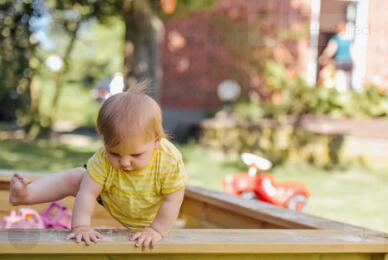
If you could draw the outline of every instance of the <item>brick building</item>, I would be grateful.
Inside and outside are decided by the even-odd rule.
[[[202,119],[210,111],[217,111],[220,107],[220,102],[217,96],[217,85],[221,82],[228,79],[236,80],[244,90],[251,88],[259,88],[258,69],[247,63],[249,56],[262,50],[272,48],[275,57],[282,59],[298,72],[305,70],[305,53],[299,50],[308,49],[308,32],[296,41],[289,41],[280,47],[275,43],[263,43],[263,37],[256,32],[259,28],[262,34],[266,34],[266,40],[270,39],[272,34],[280,28],[295,31],[301,31],[305,30],[304,26],[309,20],[310,7],[304,1],[296,0],[291,1],[281,0],[259,1],[231,0],[218,0],[215,7],[208,11],[197,12],[183,19],[172,20],[166,23],[165,43],[163,47],[163,77],[161,93],[161,100],[167,129],[174,133],[177,128],[186,128]]]
[[[284,63],[290,71],[304,76],[310,83],[314,84],[318,74],[317,58],[334,32],[336,23],[346,20],[354,29],[355,49],[355,70],[353,74],[353,83],[358,88],[362,88],[365,83],[371,82],[384,86],[388,80],[388,66],[384,66],[388,58],[388,16],[384,13],[388,8],[388,0],[268,0],[264,1],[254,0],[217,0],[214,8],[193,14],[185,18],[172,20],[166,23],[166,36],[163,48],[163,77],[161,93],[161,100],[167,129],[173,132],[179,128],[187,129],[206,116],[209,111],[215,111],[221,107],[216,93],[218,84],[223,80],[232,79],[240,83],[244,91],[254,88],[260,88],[260,80],[252,66],[247,66],[248,55],[258,49],[269,48],[272,53],[271,57]],[[288,36],[299,35],[291,40],[269,43],[254,43],[254,37],[242,27],[234,28],[235,24],[245,23],[247,28],[256,26],[269,36],[274,32],[285,32]],[[234,50],[242,46],[242,55]],[[218,26],[221,20],[225,27]],[[237,46],[231,46],[231,41]]]

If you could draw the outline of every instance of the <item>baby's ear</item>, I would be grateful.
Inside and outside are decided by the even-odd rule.
[[[161,137],[157,137],[155,141],[155,148],[159,147],[161,141]]]

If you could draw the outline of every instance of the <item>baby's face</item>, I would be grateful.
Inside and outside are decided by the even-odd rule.
[[[105,151],[108,159],[112,167],[119,169],[123,171],[128,172],[142,169],[146,167],[150,161],[152,157],[154,150],[159,144],[159,139],[148,141],[141,141],[142,138],[130,138],[130,140],[125,142],[121,142],[119,145],[112,147],[105,146]]]

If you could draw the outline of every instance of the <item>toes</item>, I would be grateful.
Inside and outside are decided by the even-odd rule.
[[[12,206],[16,206],[19,205],[18,202],[14,197],[10,196],[9,198],[9,202]]]
[[[27,187],[27,184],[25,180],[22,176],[15,174],[13,178],[11,179],[11,183],[14,189],[17,190],[23,189]]]
[[[18,180],[17,174],[14,174],[11,178],[10,182],[12,183],[10,184],[17,182]]]
[[[16,173],[15,173],[11,179],[10,183],[9,202],[11,205],[16,206],[21,204],[24,199],[27,195],[27,184],[25,180],[20,174]]]
[[[25,186],[27,185],[27,183],[23,176],[17,173],[14,174],[16,175],[14,175],[16,179],[17,180],[22,184]]]

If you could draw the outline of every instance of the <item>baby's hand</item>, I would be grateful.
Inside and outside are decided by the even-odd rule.
[[[132,241],[136,241],[135,244],[136,247],[142,246],[143,251],[147,248],[151,249],[162,239],[162,235],[157,231],[150,227],[148,227],[143,230],[135,233],[131,235],[129,239]]]
[[[92,227],[88,226],[79,226],[74,228],[73,227],[71,234],[70,233],[67,237],[67,239],[75,239],[77,243],[81,242],[82,240],[84,241],[86,245],[90,245],[93,241],[93,243],[97,243],[103,236],[98,232],[93,229]]]

